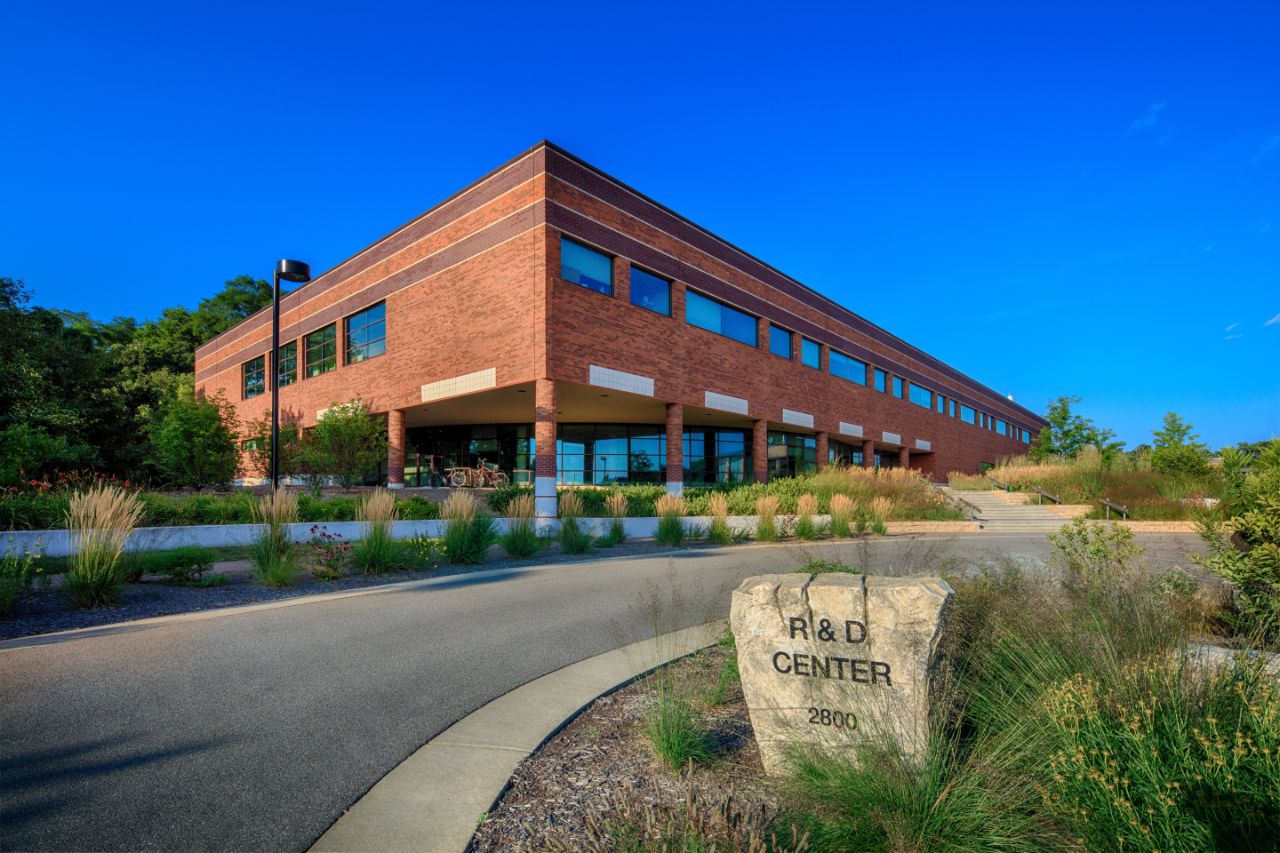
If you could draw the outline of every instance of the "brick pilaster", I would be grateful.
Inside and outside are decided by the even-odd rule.
[[[829,436],[827,432],[817,432],[815,435],[816,442],[815,455],[816,469],[821,470],[827,467],[829,450]]]
[[[768,449],[767,444],[768,424],[767,420],[761,419],[755,421],[753,425],[752,453],[753,457],[753,474],[755,482],[766,482],[768,478]]]
[[[405,440],[404,409],[390,409],[387,414],[388,443],[387,448],[387,480],[388,488],[395,489],[404,488]]]
[[[668,403],[666,407],[666,485],[668,493],[683,494],[683,406],[678,403]]]

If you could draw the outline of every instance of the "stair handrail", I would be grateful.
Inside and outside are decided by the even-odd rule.
[[[1130,510],[1127,506],[1109,500],[1105,498],[1099,498],[1098,502],[1103,505],[1106,511],[1106,519],[1110,520],[1111,509],[1113,509],[1121,513],[1122,519],[1128,520]]]
[[[984,476],[992,482],[998,488],[1006,492],[1011,492],[1013,488],[1009,485],[1001,482],[997,480],[989,474],[984,474]]]
[[[1047,498],[1057,504],[1062,504],[1063,502],[1060,497],[1038,486],[1033,486],[1034,491],[1037,493],[1037,504],[1042,505],[1043,498]]]

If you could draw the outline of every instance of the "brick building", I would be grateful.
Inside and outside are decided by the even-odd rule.
[[[836,461],[852,465],[910,465],[940,476],[1022,452],[1043,419],[548,142],[542,142],[281,300],[280,407],[307,427],[330,405],[359,398],[386,417],[390,449],[383,474],[390,486],[426,484],[427,469],[490,461],[519,478],[535,479],[541,507],[559,483],[664,482],[674,491],[687,482],[748,480],[790,475]],[[270,408],[270,312],[267,308],[197,349],[196,388],[233,400],[244,423]]]

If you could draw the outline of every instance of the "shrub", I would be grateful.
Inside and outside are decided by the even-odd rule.
[[[13,550],[11,541],[10,546],[0,557],[0,616],[11,612],[20,596],[29,591],[37,578],[43,578],[41,561],[43,553],[36,551],[19,553]]]
[[[800,497],[797,503],[797,516],[794,531],[798,539],[811,540],[818,538],[819,531],[814,518],[818,508],[818,500],[815,495],[807,493]]]
[[[386,458],[387,432],[381,421],[373,416],[365,403],[357,399],[347,403],[330,405],[306,436],[302,452],[302,464],[312,478],[334,477],[343,488],[350,488],[358,484],[365,475],[377,468],[379,462]]]
[[[295,547],[291,537],[289,525],[297,521],[298,513],[298,500],[295,495],[282,489],[277,489],[259,498],[254,510],[255,522],[260,525],[260,530],[253,543],[251,553],[255,572],[260,582],[269,587],[285,587],[294,584],[298,567]]]
[[[610,518],[608,532],[602,541],[606,548],[624,542],[626,537],[623,519],[628,515],[628,501],[625,493],[618,491],[610,494],[605,500],[605,506]]]
[[[312,575],[318,580],[326,581],[339,579],[345,572],[345,564],[352,551],[352,545],[336,533],[330,533],[323,525],[313,525],[310,529],[309,545],[312,551],[313,563]]]
[[[651,705],[645,715],[644,732],[660,761],[673,771],[678,771],[688,763],[710,761],[714,756],[709,728],[690,691],[682,685],[677,685],[670,675],[660,672],[655,678]]]
[[[173,549],[136,555],[137,572],[168,576],[171,580],[182,583],[188,583],[199,580],[204,573],[211,570],[217,556],[213,550],[197,546],[184,546]]]
[[[665,494],[655,502],[655,511],[658,516],[658,524],[655,539],[659,544],[674,547],[679,547],[685,543],[686,533],[682,517],[686,514],[686,504],[683,498],[672,494]]]
[[[559,494],[558,507],[560,523],[558,536],[563,552],[567,554],[581,554],[589,551],[592,545],[592,537],[582,526],[581,518],[583,511],[582,501],[577,491],[567,491]]]
[[[404,567],[400,545],[392,539],[392,526],[396,518],[396,501],[391,492],[385,489],[376,489],[364,498],[357,512],[357,519],[365,524],[364,536],[356,545],[354,551],[356,564],[367,574],[380,574]]]
[[[152,457],[168,483],[178,486],[189,486],[197,489],[228,484],[235,476],[239,466],[240,454],[236,439],[238,429],[234,407],[221,393],[211,397],[197,397],[190,386],[183,385],[165,408],[163,416],[151,429]]]
[[[476,498],[469,492],[455,490],[440,506],[441,515],[447,522],[443,539],[443,547],[446,558],[454,564],[477,564],[483,562],[486,550],[495,540],[493,520],[490,515],[479,513]]]
[[[536,503],[532,493],[524,493],[516,496],[506,503],[506,513],[508,520],[507,530],[500,538],[500,542],[508,555],[514,557],[527,557],[536,554],[541,546],[541,542],[535,527]]]
[[[755,511],[758,517],[756,538],[760,541],[775,541],[780,537],[776,522],[776,517],[779,504],[778,497],[771,495],[767,495],[757,499],[755,503]]]
[[[724,545],[732,543],[732,534],[728,524],[728,501],[724,494],[716,493],[711,496],[708,505],[708,510],[711,517],[711,521],[708,531],[708,540],[715,544]]]
[[[1056,559],[1066,570],[1065,581],[1073,591],[1084,591],[1109,596],[1126,591],[1138,573],[1137,562],[1142,550],[1134,541],[1130,530],[1113,523],[1109,525],[1088,522],[1083,519],[1076,519],[1048,537],[1057,552]]]
[[[143,509],[137,494],[113,486],[96,485],[72,494],[68,502],[66,525],[69,532],[71,551],[65,581],[65,587],[76,606],[85,607],[114,604],[118,597],[123,578],[121,572],[121,557],[126,543],[141,517]]]
[[[836,494],[831,497],[830,504],[830,514],[831,518],[830,527],[832,536],[842,538],[850,536],[852,531],[850,526],[854,510],[853,500],[844,494]]]

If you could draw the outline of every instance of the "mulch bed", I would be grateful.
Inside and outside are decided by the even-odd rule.
[[[655,702],[655,674],[599,699],[519,766],[503,798],[479,826],[470,848],[477,853],[537,850],[597,850],[613,846],[601,842],[622,824],[644,822],[685,811],[730,811],[734,816],[755,815],[754,825],[763,826],[778,811],[778,802],[765,779],[739,683],[734,682],[719,705],[706,708],[718,756],[712,763],[691,766],[676,774],[659,761],[643,731],[646,710]],[[736,650],[714,647],[665,667],[661,674],[706,696],[724,663]]]
[[[532,558],[518,560],[495,558],[478,565],[443,565],[433,569],[399,572],[375,576],[353,573],[334,581],[318,581],[306,572],[300,572],[294,586],[286,588],[268,588],[257,582],[247,561],[218,563],[209,574],[227,574],[229,580],[223,585],[208,587],[190,587],[147,576],[141,582],[124,584],[120,603],[115,606],[76,610],[56,586],[23,596],[9,615],[0,617],[0,640],[85,627],[93,627],[131,620],[286,599],[329,592],[372,587],[413,580],[554,563],[641,556],[671,550],[667,547],[645,540],[625,543],[608,549],[596,549],[584,555],[568,557],[553,547]]]

